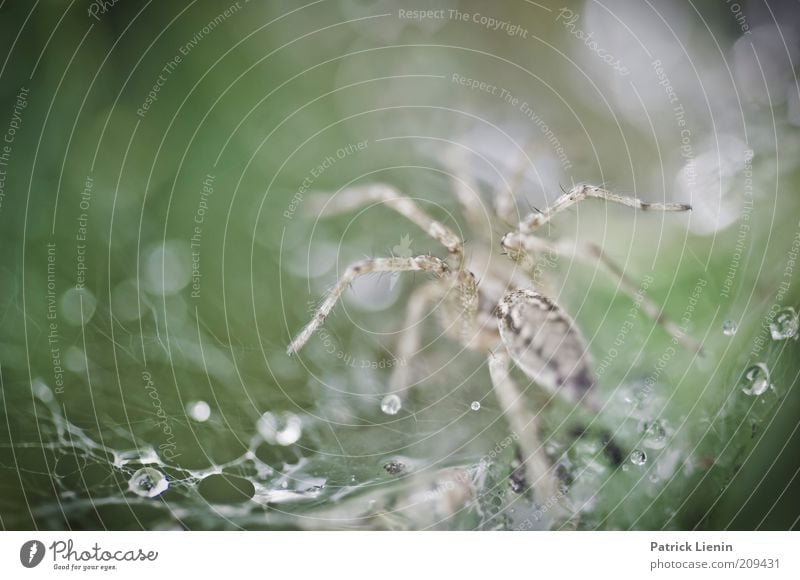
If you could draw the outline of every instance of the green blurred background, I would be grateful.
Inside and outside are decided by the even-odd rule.
[[[594,266],[561,260],[549,290],[583,328],[596,363],[606,362],[596,387],[605,406],[596,420],[558,400],[541,414],[549,453],[571,477],[570,493],[582,529],[796,529],[800,512],[797,340],[773,340],[768,325],[798,301],[800,103],[795,68],[800,47],[800,18],[791,2],[743,3],[739,12],[726,3],[529,2],[320,0],[315,2],[88,2],[3,0],[0,4],[0,133],[4,133],[0,265],[0,523],[4,529],[296,529],[360,528],[515,529],[564,526],[537,516],[537,506],[507,488],[513,457],[509,428],[493,396],[484,358],[447,341],[429,323],[425,350],[409,363],[417,386],[398,415],[380,410],[409,293],[424,277],[372,277],[355,285],[299,359],[288,359],[284,347],[349,261],[402,248],[442,255],[441,249],[383,206],[320,221],[307,200],[311,191],[335,191],[353,182],[386,181],[417,197],[424,208],[475,243],[482,243],[459,212],[447,175],[450,150],[464,152],[460,170],[477,183],[485,200],[518,172],[522,148],[530,155],[516,189],[521,214],[545,206],[574,182],[598,183],[641,199],[690,201],[692,217],[645,214],[589,201],[559,218],[548,234],[594,241],[622,265],[637,286],[652,278],[647,294],[706,345],[702,358],[671,345],[668,334],[632,310],[633,302]],[[743,393],[742,374],[757,362],[766,366],[772,387],[756,397]],[[601,450],[605,431],[612,431],[625,457],[620,467]],[[544,400],[535,386],[524,383],[532,410]],[[499,237],[513,225],[496,225],[491,249],[499,261]],[[608,360],[624,320],[636,322]],[[648,454],[643,466],[628,461],[628,454],[639,447]],[[420,8],[443,11],[415,19]],[[583,438],[574,429],[592,424]]]

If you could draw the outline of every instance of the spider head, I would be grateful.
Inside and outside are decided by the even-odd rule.
[[[506,233],[501,239],[500,242],[502,253],[508,256],[514,261],[518,261],[524,257],[525,253],[520,235],[515,232]]]

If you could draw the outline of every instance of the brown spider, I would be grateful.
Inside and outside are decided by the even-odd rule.
[[[461,239],[447,226],[427,215],[415,202],[390,185],[374,184],[349,188],[321,201],[322,215],[335,215],[373,203],[382,203],[417,225],[449,252],[446,259],[431,256],[372,258],[352,263],[320,305],[313,318],[287,347],[290,355],[299,351],[323,322],[355,277],[378,272],[426,272],[435,278],[415,289],[406,305],[408,326],[398,342],[397,357],[406,361],[419,350],[421,321],[432,303],[440,302],[439,314],[444,333],[467,348],[488,355],[488,364],[495,395],[514,432],[518,434],[524,477],[533,488],[539,502],[563,497],[557,477],[538,437],[537,417],[527,408],[523,397],[509,373],[511,361],[538,385],[552,392],[559,392],[594,411],[598,408],[591,391],[594,381],[585,341],[572,318],[558,305],[535,288],[528,267],[545,252],[575,252],[575,246],[562,241],[550,242],[536,236],[535,231],[561,212],[585,199],[598,199],[646,211],[683,212],[692,208],[685,203],[653,203],[618,195],[592,185],[579,185],[557,198],[552,206],[523,218],[515,230],[502,236],[499,249],[513,260],[491,259],[491,231],[486,231],[485,218],[470,196],[470,187],[454,179],[455,193],[467,220],[483,234],[484,246],[471,247],[468,260]],[[583,244],[577,248],[578,257],[598,262],[608,274],[616,278],[621,289],[633,297],[636,288],[617,265],[608,259],[597,245]],[[645,297],[638,296],[642,310],[687,348],[699,352],[699,346],[662,315],[660,307]],[[511,194],[495,194],[495,218],[509,224],[516,205]],[[389,392],[402,393],[408,385],[408,364],[394,368]],[[481,281],[472,272],[481,272]]]

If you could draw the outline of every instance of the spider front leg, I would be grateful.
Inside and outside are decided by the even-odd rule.
[[[647,202],[631,197],[618,195],[598,187],[584,184],[573,187],[570,191],[557,198],[554,204],[543,211],[532,213],[521,222],[519,228],[521,233],[531,233],[548,222],[559,213],[584,200],[595,198],[645,211],[676,212],[691,211],[691,205],[683,203],[671,203]]]
[[[325,298],[312,319],[300,332],[288,346],[287,353],[291,355],[299,351],[306,343],[313,334],[323,323],[341,296],[354,279],[360,276],[372,273],[385,272],[398,272],[421,271],[432,273],[438,277],[444,277],[450,273],[450,269],[444,261],[436,257],[423,255],[411,258],[378,258],[362,260],[348,266],[341,278]]]
[[[331,216],[347,212],[372,203],[383,203],[387,206],[418,226],[431,237],[443,245],[460,266],[463,262],[463,244],[460,238],[442,223],[434,219],[425,212],[410,198],[391,186],[383,184],[370,184],[345,189],[332,196],[318,196],[311,202],[322,215]]]

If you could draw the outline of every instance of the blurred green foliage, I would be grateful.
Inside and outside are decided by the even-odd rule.
[[[523,179],[523,209],[551,201],[570,180],[606,183],[623,191],[663,184],[650,198],[668,193],[681,156],[672,120],[644,131],[622,106],[599,98],[598,79],[613,73],[601,68],[583,79],[560,56],[576,49],[561,25],[520,1],[490,7],[478,2],[445,3],[526,26],[527,41],[456,21],[399,29],[374,15],[398,10],[397,2],[119,2],[93,19],[88,2],[0,2],[0,132],[12,115],[21,87],[29,91],[9,163],[0,215],[0,358],[3,396],[0,417],[0,524],[5,528],[288,528],[324,525],[314,517],[359,518],[375,496],[395,506],[414,478],[387,474],[383,463],[397,456],[423,478],[439,469],[474,465],[510,434],[492,394],[484,360],[440,339],[411,364],[426,381],[414,390],[410,406],[393,418],[380,414],[379,405],[390,370],[355,368],[326,354],[316,338],[300,361],[286,358],[284,347],[344,265],[363,256],[388,254],[404,235],[413,239],[414,252],[440,253],[439,248],[384,207],[319,222],[296,194],[311,175],[310,191],[335,191],[351,181],[385,180],[419,197],[434,215],[473,241],[437,157],[442,142],[385,137],[418,135],[481,144],[491,151],[499,127],[545,160]],[[607,404],[597,419],[558,400],[544,410],[545,433],[577,475],[570,491],[586,529],[785,529],[798,526],[797,340],[767,341],[758,353],[782,281],[790,283],[779,304],[798,305],[797,272],[785,273],[798,226],[797,168],[777,169],[780,152],[755,146],[756,202],[730,297],[721,297],[740,231],[737,222],[709,237],[687,232],[687,220],[593,204],[560,218],[552,234],[590,239],[604,247],[637,282],[651,275],[649,294],[674,319],[682,318],[698,280],[704,280],[688,331],[706,344],[703,358],[675,348],[643,400],[638,390],[671,346],[668,335],[641,316],[597,386]],[[589,338],[595,361],[602,361],[633,304],[593,266],[560,264],[554,289]],[[390,360],[408,295],[421,278],[398,279],[398,296],[389,308],[372,310],[347,300],[325,326],[338,349],[359,361]],[[477,505],[440,522],[371,519],[364,526],[461,528],[519,526],[532,507],[506,490],[513,451],[504,447],[486,478]],[[449,83],[452,73],[489,81],[535,104],[572,156],[570,171],[553,170],[547,139],[503,100]],[[720,3],[705,3],[686,26],[691,61],[721,71],[702,26],[709,22],[719,42],[731,44],[740,32]],[[171,488],[156,499],[141,499],[127,489],[133,472],[147,461],[120,452],[150,447],[178,453],[163,466]],[[257,443],[257,419],[266,411],[303,416],[303,436],[289,447]],[[670,442],[639,469],[626,456],[642,443],[645,420],[668,424]],[[741,394],[740,377],[756,361],[768,365],[774,389],[755,399]],[[787,144],[797,131],[763,111],[748,112],[748,126],[769,132],[777,122]],[[609,429],[625,454],[625,470],[610,464],[597,443]],[[704,109],[691,111],[696,147],[717,137]],[[191,401],[207,401],[213,411],[208,422],[193,421],[185,409]],[[303,276],[310,251],[332,250],[319,258],[324,275]],[[274,496],[282,490],[306,496],[295,504],[247,499]],[[86,293],[67,295],[86,263]],[[368,147],[338,159],[336,150],[366,140]],[[63,389],[55,387],[54,347],[63,371]],[[732,338],[721,333],[726,319],[739,324]],[[532,407],[544,401],[534,386],[527,385]],[[575,442],[574,427],[590,424],[587,435]],[[192,281],[193,249],[203,277]],[[152,377],[158,402],[146,387],[145,371]],[[514,150],[501,137],[497,157]],[[332,154],[337,160],[319,173],[316,169]],[[510,179],[512,158],[499,171]],[[481,412],[469,412],[473,400],[482,401]],[[167,415],[168,433],[155,413]]]

